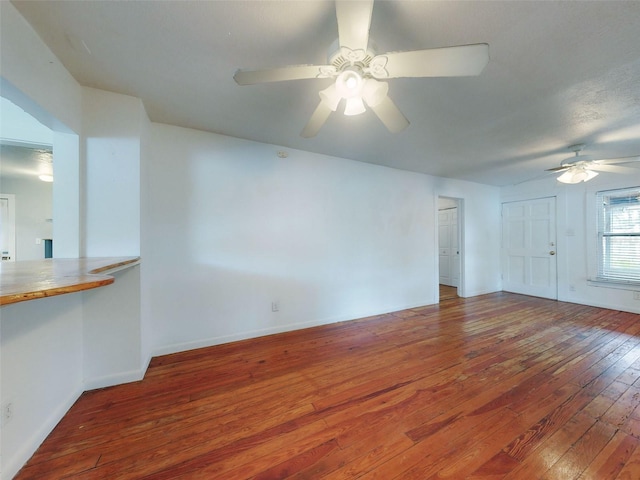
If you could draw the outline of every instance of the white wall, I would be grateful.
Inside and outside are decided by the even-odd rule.
[[[87,257],[140,256],[141,154],[141,143],[150,123],[140,99],[89,88],[83,88],[83,132],[82,141],[84,162],[82,172],[84,189],[81,213],[84,227],[82,250]],[[141,323],[141,298],[140,269],[136,267],[117,274],[115,284],[92,292],[86,292],[84,306],[84,373],[85,387],[89,389],[141,379],[150,359],[149,348],[142,350]]]
[[[80,253],[79,180],[79,144],[77,134],[81,131],[82,113],[82,90],[80,86],[10,2],[2,1],[0,5],[0,42],[2,46],[0,60],[0,84],[1,94],[44,125],[53,131],[54,155],[54,173],[56,180],[53,192],[55,257],[77,257]]]
[[[139,99],[81,88],[9,2],[0,2],[2,95],[11,100],[54,131],[54,249],[56,257],[75,257],[84,253],[96,255],[135,255],[139,252],[140,158],[139,146],[141,131],[148,120]],[[149,357],[140,351],[140,279],[139,268],[117,274],[119,283],[84,294],[74,294],[4,306],[0,312],[0,329],[2,350],[0,354],[0,401],[14,403],[14,415],[10,423],[2,427],[0,437],[0,479],[11,478],[85,388],[97,387],[139,378],[146,366]],[[87,139],[77,136],[85,127]]]
[[[140,140],[140,253],[143,260],[140,267],[140,317],[141,357],[144,365],[148,365],[153,353],[153,322],[150,289],[151,280],[146,263],[146,259],[151,257],[148,254],[148,247],[152,244],[148,234],[152,231],[150,224],[150,205],[149,184],[153,161],[151,150],[151,124],[147,117],[142,123],[142,132]]]
[[[1,479],[8,479],[12,477],[46,437],[82,392],[83,353],[82,348],[82,298],[80,293],[3,306],[1,311],[0,334],[0,360],[2,392],[2,404],[12,403],[13,415],[10,421],[3,425],[1,431],[2,458]]]
[[[61,132],[54,132],[54,155],[53,209],[53,218],[54,258],[79,258],[81,251],[81,207],[80,149],[80,139],[78,135]]]
[[[2,192],[15,194],[16,210],[16,260],[35,260],[44,259],[44,241],[37,245],[35,239],[52,238],[52,190],[52,183],[42,182],[37,179],[17,178],[2,178]]]
[[[53,134],[51,130],[43,125],[25,112],[24,110],[5,98],[0,96],[0,138],[8,144],[17,144],[42,145],[50,147],[53,143]]]
[[[94,257],[120,255],[140,255],[140,141],[146,115],[140,99],[84,87],[83,92],[83,129],[85,164],[84,219],[84,256]]]
[[[0,400],[3,406],[11,402],[14,408],[14,414],[10,422],[0,427],[0,479],[10,479],[29,457],[82,391],[82,298],[79,294],[59,297],[3,306],[0,312]],[[0,64],[2,96],[7,98],[48,127],[70,137],[74,136],[76,147],[79,143],[72,131],[79,132],[81,125],[81,88],[10,2],[0,2]],[[55,206],[55,197],[63,191],[54,187],[54,215],[57,220],[54,229],[70,233],[65,237],[71,241],[67,252],[78,255],[78,227],[77,204],[67,209],[62,201]],[[78,192],[77,175],[75,183],[66,185]],[[70,154],[77,159],[78,148]],[[58,149],[54,132],[54,150]],[[54,153],[54,163],[58,163]]]
[[[157,352],[169,352],[312,325],[351,319],[435,302],[437,293],[437,250],[435,220],[438,193],[470,199],[466,237],[468,242],[468,291],[475,294],[498,290],[498,189],[293,150],[283,159],[277,156],[278,147],[218,135],[152,123],[149,177],[149,224],[144,245],[153,331],[153,345]],[[272,302],[279,303],[279,312],[272,312]],[[472,258],[481,250],[482,258]]]
[[[501,290],[500,265],[500,228],[501,223],[500,212],[500,192],[498,188],[490,186],[441,178],[434,178],[434,188],[436,196],[448,197],[462,199],[458,215],[462,225],[462,231],[460,240],[461,248],[461,260],[462,282],[458,290],[460,296],[469,297],[493,292]],[[434,232],[437,247],[437,229],[434,228]],[[433,281],[438,281],[437,271]],[[434,253],[437,262],[437,249]]]
[[[114,287],[2,307],[0,369],[1,404],[15,400],[15,415],[1,433],[0,477],[10,479],[83,389],[132,379],[143,372],[151,352],[167,352],[432,303],[437,299],[437,249],[436,216],[438,195],[462,198],[465,248],[464,273],[467,295],[498,290],[498,189],[292,150],[288,159],[279,159],[273,146],[163,125],[150,125],[139,99],[80,87],[9,2],[0,2],[2,93],[54,131],[54,155],[69,155],[66,182],[60,182],[59,162],[54,157],[54,232],[57,256],[144,254],[141,267],[119,274]],[[272,301],[279,304],[280,312],[271,312]],[[64,238],[65,248],[61,251],[59,239]]]
[[[638,313],[640,313],[640,300],[634,300],[634,291],[640,291],[640,287],[627,287],[623,289],[592,285],[587,280],[594,275],[589,269],[590,264],[595,266],[595,255],[596,235],[594,227],[595,216],[594,201],[595,191],[631,187],[640,185],[640,170],[638,175],[601,174],[589,182],[572,185],[561,184],[555,180],[555,176],[551,176],[547,179],[529,182],[523,184],[502,189],[501,196],[503,202],[531,199],[552,196],[556,196],[557,220],[557,256],[558,300]]]
[[[84,389],[88,390],[142,379],[149,359],[143,359],[141,351],[140,298],[140,278],[139,267],[135,266],[114,274],[115,280],[113,284],[97,289],[87,291],[83,293],[83,377]]]
[[[9,99],[47,127],[55,131],[79,132],[81,127],[81,92],[79,85],[62,64],[10,2],[2,1],[0,5],[0,45],[2,45],[0,64],[2,96]]]

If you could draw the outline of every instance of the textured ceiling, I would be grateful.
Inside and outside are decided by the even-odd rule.
[[[39,175],[53,175],[53,160],[51,150],[44,148],[34,148],[21,145],[10,145],[2,144],[0,147],[0,174],[3,180],[11,178],[14,179],[33,180],[37,181]]]
[[[299,134],[318,104],[318,94],[331,80],[314,79],[238,87],[232,78],[236,68],[256,68],[303,64],[325,64],[327,50],[337,36],[334,2],[326,1],[131,1],[13,1],[18,9],[80,84],[142,98],[150,120],[434,175],[503,186],[535,178],[570,155],[569,144],[586,143],[585,152],[599,158],[640,155],[640,2],[471,1],[377,1],[374,6],[371,33],[380,53],[488,42],[491,60],[481,76],[461,78],[391,79],[389,95],[412,124],[398,135],[389,133],[371,111],[354,118],[333,114],[315,138],[303,139]]]

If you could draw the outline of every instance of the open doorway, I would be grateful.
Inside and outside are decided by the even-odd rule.
[[[39,260],[52,256],[53,228],[52,224],[53,184],[53,132],[8,99],[0,96],[0,199],[2,203],[0,247],[2,261],[12,261]]]
[[[438,197],[438,251],[439,279],[439,300],[442,301],[460,296],[460,289],[462,282],[462,278],[461,259],[462,255],[461,248],[461,199],[446,197]]]
[[[2,177],[1,193],[13,193],[2,190],[6,188],[17,189],[17,185],[11,185],[9,179],[18,174],[23,175],[22,182],[41,189],[48,183],[48,193],[34,196],[25,190],[15,196],[16,246],[14,256],[18,261],[52,256],[56,258],[78,258],[81,252],[80,217],[80,139],[78,134],[0,76],[0,88],[2,92],[0,110],[1,117],[0,141],[3,155],[18,147],[26,147],[32,161],[27,163],[18,158],[13,161],[2,161]],[[28,228],[20,224],[22,211],[34,216],[38,229]],[[11,173],[6,170],[12,163],[18,169]],[[41,176],[50,178],[45,181]]]

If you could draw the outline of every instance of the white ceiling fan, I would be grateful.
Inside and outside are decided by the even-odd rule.
[[[545,170],[549,172],[564,172],[557,178],[558,182],[572,184],[589,181],[598,175],[598,171],[615,173],[630,174],[638,174],[637,170],[629,167],[624,167],[619,165],[636,162],[640,162],[640,156],[635,156],[604,159],[594,159],[588,155],[580,154],[584,148],[585,144],[577,144],[568,147],[575,155],[562,161],[560,166]]]
[[[369,33],[374,0],[356,1],[336,0],[336,11],[338,27],[338,39],[326,65],[302,65],[260,70],[238,70],[233,77],[240,86],[268,82],[317,78],[335,78],[335,82],[325,89],[319,92],[320,102],[301,134],[304,138],[315,136],[331,114],[337,110],[341,101],[345,100],[344,115],[356,115],[366,112],[365,104],[375,113],[389,131],[396,133],[408,126],[409,122],[388,96],[388,83],[380,80],[403,77],[429,77],[474,76],[479,75],[489,61],[489,46],[485,43],[423,50],[377,54],[374,43],[370,40]]]

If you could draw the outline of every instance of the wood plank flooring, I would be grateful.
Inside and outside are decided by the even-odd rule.
[[[440,284],[439,287],[439,297],[440,301],[449,300],[450,300],[457,297],[457,287],[453,287]]]
[[[84,393],[19,474],[17,479],[344,479],[348,478],[373,479],[636,479],[640,478],[640,315],[504,293],[467,298],[452,298],[437,305],[154,358],[144,381]]]

